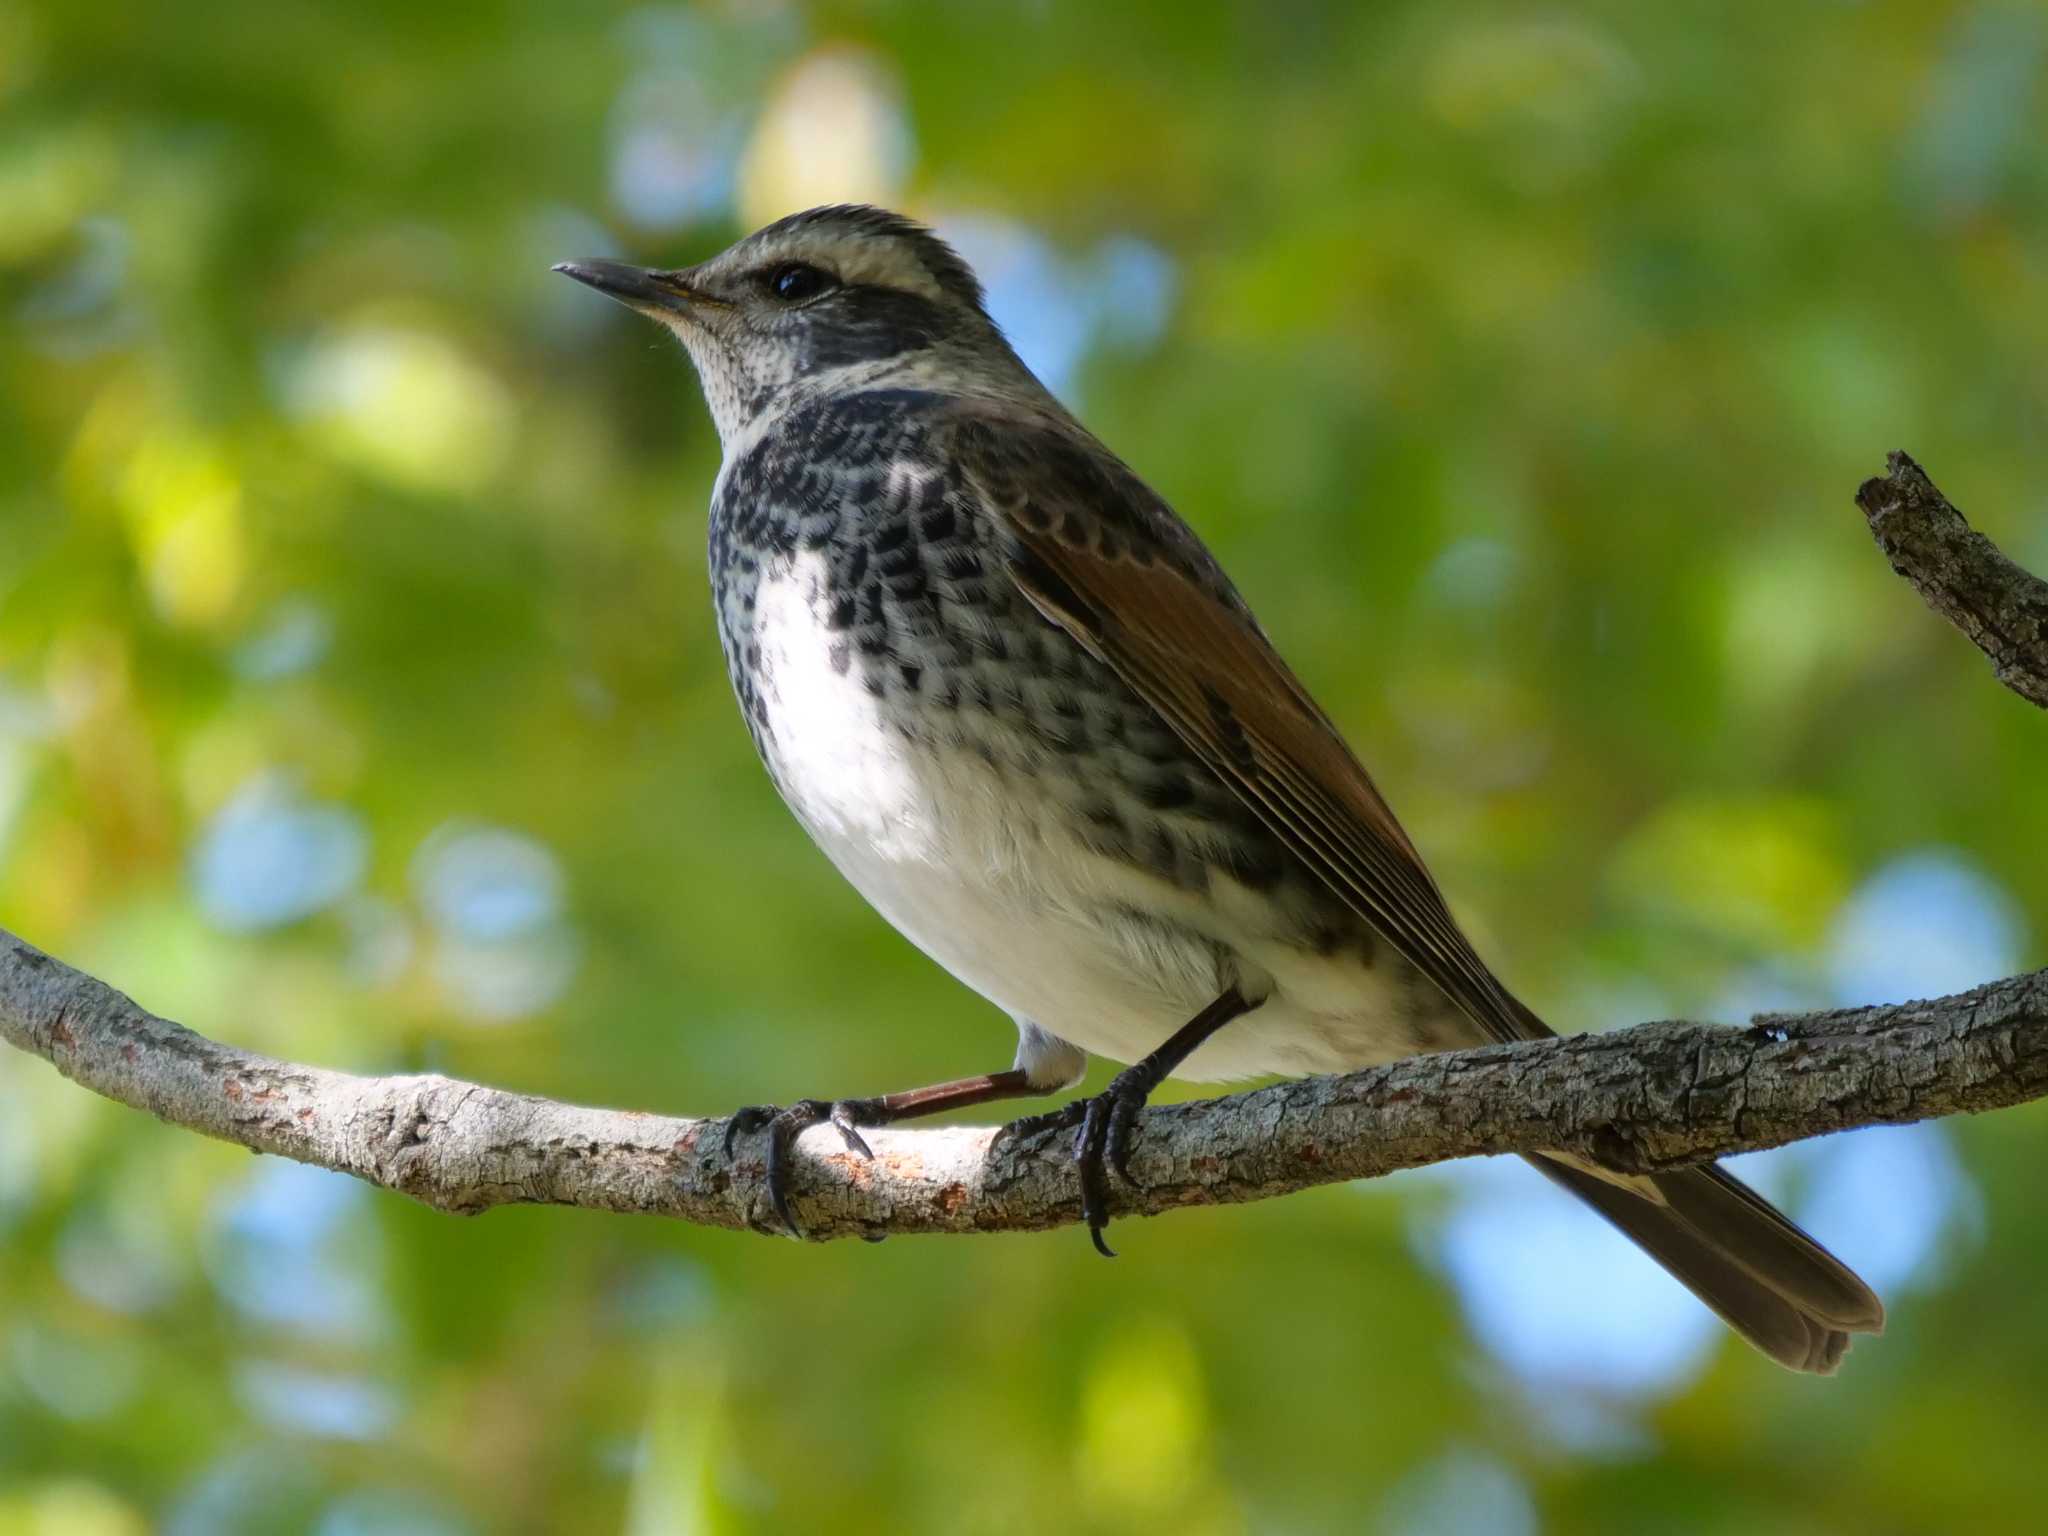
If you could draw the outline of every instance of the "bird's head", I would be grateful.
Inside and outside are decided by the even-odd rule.
[[[987,315],[980,284],[964,260],[928,227],[874,206],[844,205],[818,208],[781,218],[699,265],[671,270],[645,269],[599,259],[561,263],[555,268],[665,325],[684,343],[698,371],[722,441],[729,447],[756,419],[807,393],[892,381],[942,388],[971,385],[978,376],[1011,388],[1035,387]]]

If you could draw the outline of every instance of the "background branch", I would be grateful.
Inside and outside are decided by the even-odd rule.
[[[1973,529],[1912,458],[1900,451],[1889,454],[1887,476],[1866,480],[1855,496],[1879,545],[1897,573],[1908,579],[1932,608],[1957,627],[1990,658],[1999,681],[2037,706],[2048,708],[2048,583],[2010,561],[1987,537]]]
[[[1115,1188],[1118,1214],[1156,1213],[1176,1206],[1246,1201],[1465,1156],[1561,1149],[1623,1169],[1652,1169],[1769,1147],[1841,1129],[1998,1108],[2048,1095],[2048,970],[1929,1002],[1767,1017],[1748,1029],[1675,1023],[1417,1058],[1347,1076],[1306,1079],[1146,1113],[1133,1166],[1143,1191]],[[723,1155],[724,1122],[578,1107],[435,1076],[362,1077],[268,1058],[219,1044],[145,1011],[118,992],[0,930],[0,1036],[102,1095],[213,1137],[354,1175],[448,1211],[477,1212],[506,1203],[546,1203],[665,1215],[727,1228],[759,1224],[766,1209],[759,1136]],[[794,1205],[812,1236],[1041,1229],[1080,1217],[1064,1136],[993,1146],[989,1128],[869,1131],[875,1161],[856,1161],[825,1126],[805,1137]],[[1857,499],[1893,565],[1992,658],[2001,681],[2048,707],[2048,585],[2012,564],[1968,525],[1908,456],[1892,454],[1889,475],[1864,484]]]

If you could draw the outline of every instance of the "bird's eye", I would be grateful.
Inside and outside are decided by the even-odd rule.
[[[790,262],[771,268],[766,277],[767,290],[779,301],[795,304],[815,297],[833,287],[833,279],[820,269],[804,263]]]

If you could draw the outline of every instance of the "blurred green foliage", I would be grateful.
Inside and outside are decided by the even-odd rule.
[[[2042,958],[2045,726],[1884,567],[1848,498],[1902,446],[2014,555],[2048,568],[2048,13],[2029,3],[1128,6],[364,4],[0,2],[0,921],[170,1015],[247,1046],[364,1071],[434,1068],[551,1096],[706,1114],[760,1099],[877,1091],[1004,1064],[1011,1028],[866,912],[776,803],[733,712],[706,605],[702,521],[717,448],[680,352],[545,268],[587,253],[685,261],[802,202],[883,197],[958,230],[1071,400],[1205,534],[1382,781],[1489,954],[1560,1025],[1826,1000]],[[1075,1235],[817,1248],[581,1213],[515,1210],[464,1223],[169,1130],[72,1089],[39,1063],[0,1057],[0,1533],[526,1531],[2031,1532],[2043,1502],[2042,1113],[1954,1127],[1959,1167],[1893,1269],[1893,1326],[1832,1383],[1790,1379],[1729,1344],[1640,1391],[1518,1374],[1431,1236],[1466,1186],[1440,1176],[1144,1224],[1103,1265]],[[1880,1196],[1825,1233],[1853,1258],[1906,1219]]]

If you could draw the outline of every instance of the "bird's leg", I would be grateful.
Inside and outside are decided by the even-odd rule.
[[[1233,985],[1148,1056],[1117,1074],[1101,1094],[1069,1103],[1058,1110],[1013,1121],[1001,1134],[1005,1137],[1026,1136],[1050,1130],[1075,1129],[1073,1153],[1081,1181],[1083,1214],[1096,1249],[1106,1257],[1115,1257],[1101,1234],[1108,1223],[1108,1170],[1111,1166],[1129,1183],[1135,1184],[1128,1167],[1135,1118],[1154,1090],[1201,1045],[1225,1025],[1254,1008]]]
[[[791,1236],[803,1236],[787,1199],[796,1136],[813,1125],[829,1122],[839,1133],[848,1150],[865,1160],[874,1155],[859,1130],[1002,1099],[1043,1095],[1047,1090],[1032,1084],[1021,1067],[875,1097],[828,1102],[812,1099],[799,1100],[785,1108],[753,1105],[736,1111],[726,1124],[724,1151],[730,1159],[736,1138],[766,1128],[770,1131],[766,1162],[766,1187],[774,1209]]]

